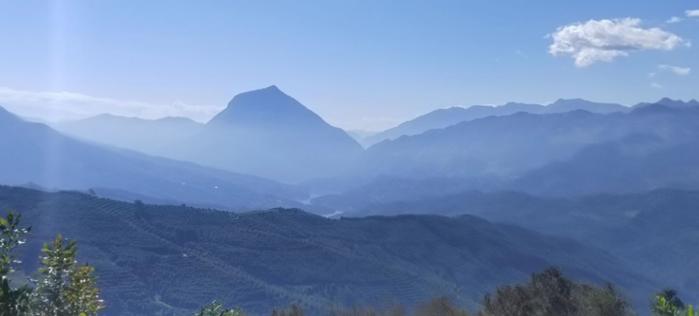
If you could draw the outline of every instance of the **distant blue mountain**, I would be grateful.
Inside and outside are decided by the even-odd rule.
[[[204,125],[187,118],[175,117],[168,117],[160,119],[152,120],[138,118],[117,116],[108,114],[103,114],[80,120],[55,123],[51,125],[61,132],[74,137],[126,149],[130,149],[153,155],[165,157],[169,155],[168,148],[199,131]]]
[[[234,209],[245,209],[283,205],[292,206],[297,204],[292,200],[303,198],[305,193],[295,188],[260,178],[207,168],[193,164],[149,156],[135,152],[95,145],[64,136],[46,125],[27,122],[1,108],[0,110],[0,183],[18,185],[30,184],[52,189],[91,190],[109,196],[149,198],[159,202],[165,201]]]
[[[535,114],[520,112],[505,116],[490,116],[485,118],[462,122],[442,129],[434,129],[418,135],[401,137],[395,140],[382,142],[369,148],[357,174],[380,175],[413,178],[423,178],[446,177],[469,178],[496,177],[506,180],[518,176],[531,169],[543,166],[550,162],[568,158],[584,146],[615,137],[616,122],[621,120],[622,113],[605,115],[579,111],[551,114]]]
[[[593,102],[581,99],[560,99],[546,106],[536,104],[516,103],[512,102],[499,106],[492,106],[476,105],[465,108],[461,107],[454,107],[436,110],[369,137],[364,140],[364,145],[369,146],[385,140],[391,140],[406,135],[417,135],[432,129],[438,129],[447,127],[458,123],[491,116],[500,116],[523,112],[538,114],[549,113],[560,113],[578,110],[583,110],[595,113],[608,113],[629,111],[629,108],[618,104]]]
[[[644,102],[638,104],[633,107],[635,109],[639,109],[644,107],[653,106],[662,106],[670,108],[682,108],[699,107],[699,101],[693,99],[687,102],[680,100],[676,100],[669,98],[665,97],[655,102],[648,103]]]
[[[59,130],[72,136],[95,142],[138,151],[158,156],[193,162],[225,170],[265,177],[286,182],[298,182],[314,178],[328,177],[346,171],[362,153],[363,149],[355,140],[342,130],[328,124],[319,116],[274,86],[243,93],[234,97],[225,109],[204,125],[184,118],[170,118],[151,120],[104,115],[77,121],[59,123],[54,125]]]
[[[517,178],[532,170],[554,162],[567,160],[589,145],[621,140],[634,135],[650,135],[660,138],[663,143],[669,145],[690,141],[699,134],[699,107],[693,107],[691,102],[683,107],[668,107],[661,104],[645,107],[635,108],[630,112],[618,112],[602,114],[579,110],[560,113],[546,114],[519,113],[502,116],[494,116],[463,122],[441,129],[434,129],[419,135],[407,136],[375,145],[368,149],[361,167],[364,174],[419,178],[424,177],[475,177],[494,176],[504,180]],[[559,101],[555,106],[569,107]]]
[[[573,156],[565,160],[551,163],[543,167],[532,170],[516,180],[510,189],[525,191],[534,194],[553,196],[570,196],[605,193],[605,192],[626,193],[665,188],[675,188],[699,190],[699,141],[686,140],[678,143],[667,143],[655,136],[635,135],[625,139],[586,146]],[[699,119],[699,115],[695,115],[693,119]]]
[[[329,210],[348,212],[378,204],[399,201],[411,201],[469,190],[512,190],[547,196],[575,196],[583,194],[636,192],[662,188],[699,189],[699,142],[699,107],[690,102],[676,102],[672,107],[658,103],[635,107],[629,112],[597,114],[579,110],[565,113],[543,114],[520,113],[504,116],[494,116],[464,122],[445,128],[383,142],[369,148],[354,171],[344,177],[311,185],[312,190],[321,194],[313,199],[313,205]],[[333,188],[322,192],[323,187]]]
[[[223,169],[252,174],[289,182],[296,182],[313,178],[330,176],[347,170],[364,151],[359,144],[342,130],[330,125],[296,100],[284,93],[274,85],[267,88],[243,93],[235,96],[226,109],[211,119],[201,131],[177,144],[171,148],[175,157]]]

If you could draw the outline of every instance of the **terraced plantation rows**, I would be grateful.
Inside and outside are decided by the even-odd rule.
[[[238,214],[183,206],[164,206],[119,202],[75,192],[47,193],[22,188],[0,187],[0,210],[15,209],[24,216],[23,222],[35,228],[23,255],[27,272],[36,267],[40,244],[59,232],[79,242],[79,260],[95,266],[107,306],[106,315],[185,315],[216,298],[231,306],[239,306],[253,314],[265,314],[275,307],[298,303],[310,311],[320,311],[340,306],[362,305],[411,304],[439,295],[447,295],[464,304],[473,304],[496,285],[526,279],[529,274],[551,265],[560,266],[571,275],[592,281],[615,281],[613,274],[624,266],[597,250],[509,226],[492,224],[474,217],[451,218],[435,216],[374,217],[355,219],[328,219],[298,210],[278,209]],[[631,276],[633,288],[648,293],[653,286],[640,277]]]

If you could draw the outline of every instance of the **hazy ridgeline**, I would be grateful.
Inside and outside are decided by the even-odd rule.
[[[150,154],[190,161],[216,168],[260,176],[287,182],[295,182],[332,175],[348,168],[362,152],[361,146],[342,130],[328,124],[297,101],[283,93],[275,85],[264,89],[243,93],[232,99],[227,108],[203,125],[189,121],[172,119],[152,121],[133,119],[96,117],[80,121],[57,124],[57,128],[75,136],[112,145],[143,151]],[[146,137],[140,137],[141,131],[145,131]]]
[[[444,181],[463,190],[513,190],[545,195],[573,195],[603,193],[637,192],[667,187],[695,189],[699,181],[691,172],[696,166],[696,141],[699,130],[699,101],[684,102],[664,99],[654,103],[642,103],[632,107],[574,99],[557,101],[547,106],[511,103],[496,107],[482,106],[437,110],[374,136],[373,146],[363,149],[342,130],[332,127],[295,100],[274,86],[237,95],[224,111],[205,124],[174,118],[153,121],[105,116],[57,124],[56,128],[73,136],[105,144],[141,151],[158,156],[189,161],[223,170],[259,176],[287,183],[297,183],[313,196],[355,190],[387,178],[414,181]]]

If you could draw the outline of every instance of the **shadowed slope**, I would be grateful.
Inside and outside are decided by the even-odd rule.
[[[25,223],[34,227],[25,262],[28,269],[35,265],[38,243],[59,232],[79,241],[81,261],[94,265],[108,306],[108,315],[154,314],[165,311],[182,315],[216,298],[254,313],[267,313],[273,308],[296,302],[312,310],[321,311],[339,305],[365,305],[397,302],[409,305],[440,295],[450,295],[460,303],[473,305],[486,292],[501,284],[524,280],[531,273],[552,265],[559,266],[573,277],[595,282],[608,280],[628,289],[648,293],[650,286],[643,278],[633,274],[609,254],[568,240],[553,238],[511,226],[493,224],[471,216],[452,218],[433,216],[410,216],[331,220],[296,210],[273,210],[240,214],[171,206],[157,206],[117,202],[76,193],[46,193],[25,189],[0,187],[0,209],[20,209]]]

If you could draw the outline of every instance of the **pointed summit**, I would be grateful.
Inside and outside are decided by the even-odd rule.
[[[295,182],[309,179],[334,175],[348,167],[362,152],[361,146],[341,129],[332,126],[302,104],[275,86],[242,93],[235,96],[225,109],[208,122],[201,132],[185,151],[182,158],[218,168],[251,174],[289,182]]]
[[[14,114],[5,109],[4,107],[0,106],[0,124],[7,124],[11,122],[17,122],[22,120]]]
[[[13,115],[8,111],[4,108],[5,107],[0,106],[0,117],[3,117],[9,115]]]
[[[209,125],[240,125],[244,126],[257,125],[277,125],[281,124],[285,125],[294,124],[326,124],[322,119],[295,99],[284,93],[277,86],[273,85],[265,88],[242,93],[235,96],[228,104],[227,108],[210,120]]]

